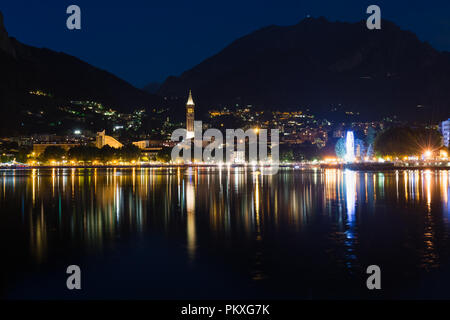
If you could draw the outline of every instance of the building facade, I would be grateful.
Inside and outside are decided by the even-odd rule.
[[[448,120],[444,121],[440,124],[440,130],[443,136],[443,142],[446,147],[449,147],[450,145],[450,117]]]
[[[114,138],[105,134],[105,130],[101,131],[103,132],[98,132],[96,138],[96,146],[97,148],[101,148],[106,145],[107,145],[113,148],[120,148],[124,145],[118,141]]]

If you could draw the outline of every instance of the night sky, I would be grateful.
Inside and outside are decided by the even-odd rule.
[[[315,17],[323,16],[332,21],[344,21],[353,22],[367,18],[366,9],[369,4],[378,4],[381,8],[382,18],[392,20],[404,29],[410,30],[417,34],[421,40],[429,42],[437,49],[450,51],[450,0],[422,1],[338,1],[334,0],[326,1],[296,1],[229,0],[225,1],[209,0],[166,0],[162,1],[142,0],[113,1],[99,0],[48,0],[44,1],[30,0],[16,0],[0,2],[0,9],[3,13],[6,27],[10,35],[22,42],[30,45],[49,48],[76,56],[93,65],[109,71],[140,88],[150,82],[162,82],[168,75],[178,75],[219,51],[237,38],[268,25],[294,25],[308,15]],[[72,4],[80,5],[82,14],[82,31],[69,31],[66,27],[66,7]]]

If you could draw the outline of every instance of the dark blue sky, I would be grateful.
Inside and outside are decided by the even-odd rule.
[[[410,30],[417,34],[421,40],[427,41],[438,49],[450,51],[450,0],[410,1],[397,0],[381,1],[331,0],[327,1],[275,0],[271,1],[257,0],[224,1],[210,0],[162,0],[158,1],[146,0],[129,0],[125,1],[105,0],[40,0],[11,0],[0,3],[0,9],[3,13],[6,27],[10,35],[27,44],[65,52],[80,58],[96,66],[109,71],[139,87],[153,81],[163,81],[168,75],[177,75],[219,51],[235,39],[267,25],[294,25],[309,14],[313,17],[323,16],[331,20],[347,21],[351,22],[366,19],[365,11],[368,5],[377,3],[381,8],[382,18],[392,20],[404,29]],[[78,4],[82,9],[82,31],[69,31],[66,27],[66,7],[71,4]]]

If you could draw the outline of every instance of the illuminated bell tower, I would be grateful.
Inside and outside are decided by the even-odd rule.
[[[189,96],[186,105],[186,123],[187,135],[187,139],[189,139],[194,137],[194,111],[195,105],[192,96],[191,89],[189,92]]]

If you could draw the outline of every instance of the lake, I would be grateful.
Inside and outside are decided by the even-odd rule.
[[[1,296],[8,299],[357,299],[450,298],[449,184],[450,170],[404,170],[380,172],[365,172],[331,169],[314,170],[283,168],[274,176],[263,175],[252,167],[244,168],[142,168],[78,169],[73,168],[18,170],[0,170],[0,202]],[[70,265],[80,265],[82,277],[82,289],[70,291],[66,287],[66,268]],[[381,270],[381,290],[368,290],[366,286],[366,268],[377,264]]]

